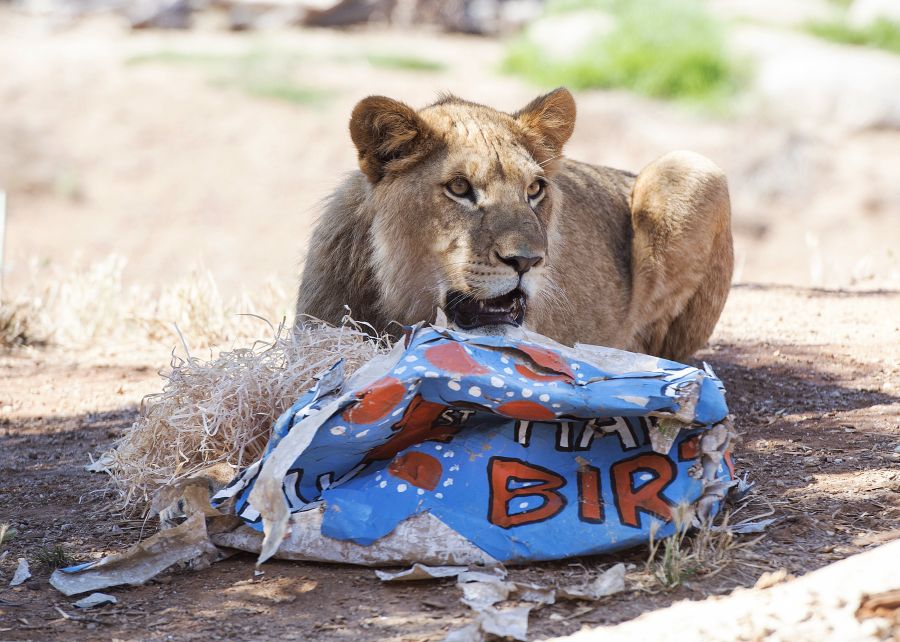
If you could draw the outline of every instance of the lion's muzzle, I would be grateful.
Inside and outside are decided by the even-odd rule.
[[[504,325],[521,326],[524,322],[526,307],[526,295],[518,287],[503,295],[489,299],[481,300],[473,298],[469,295],[455,291],[448,292],[444,309],[449,321],[464,330],[470,330],[487,326],[500,326]]]

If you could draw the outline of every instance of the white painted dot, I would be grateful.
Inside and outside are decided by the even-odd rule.
[[[439,377],[439,373],[434,371],[426,371],[425,373],[425,377],[428,378],[437,378]]]
[[[407,390],[411,392],[415,390],[416,386],[416,384],[414,383],[407,387]]]
[[[526,502],[520,502],[517,506],[521,509],[525,509],[528,507],[528,503]]]
[[[406,371],[406,367],[404,366],[403,366],[396,368],[394,371],[394,373],[399,375]]]
[[[450,466],[449,470],[452,472],[455,472],[460,470],[460,466],[457,464],[453,464],[455,465]]]
[[[511,368],[507,367],[506,366],[503,370],[503,372],[509,375],[511,375],[513,374],[513,370]]]
[[[424,489],[420,488],[418,489],[417,490],[417,494],[420,495],[424,495],[425,491]]]
[[[639,475],[638,476],[639,480],[644,481],[649,481],[653,479],[655,477],[651,474],[646,472]]]
[[[554,403],[550,405],[554,408],[561,408],[561,404],[555,403]]]
[[[387,485],[387,481],[382,481],[379,483],[379,487],[381,488],[385,488]]]
[[[438,492],[437,494],[436,492],[434,496],[438,499],[443,499],[443,497],[444,497],[442,493]]]
[[[468,393],[472,396],[477,397],[481,396],[481,389],[477,386],[472,386],[471,388],[470,386]]]
[[[550,398],[549,394],[544,393],[539,396],[539,400],[544,403],[549,402]]]
[[[443,487],[448,487],[453,485],[453,478],[448,478],[442,483]]]
[[[364,430],[356,434],[356,437],[359,438],[365,437],[368,434],[369,430],[367,429]]]
[[[438,451],[442,450],[442,446],[443,445],[438,444],[434,445],[434,449],[437,451]]]
[[[582,377],[583,379],[583,374],[579,372],[580,373],[576,373],[577,378],[581,379]]]
[[[417,361],[417,357],[414,355],[410,355],[405,358],[406,363],[407,362],[411,362],[410,363]]]
[[[375,478],[376,481],[380,481],[382,479],[382,475],[379,473]]]
[[[501,356],[501,359],[500,359],[502,363],[507,364],[509,363],[509,358],[505,356]]]
[[[443,453],[443,458],[451,458],[455,456],[455,452],[451,450],[447,451]]]
[[[570,364],[572,370],[577,371],[580,367],[581,366],[577,363],[574,363],[574,362]]]
[[[502,387],[505,385],[503,379],[499,377],[495,376],[492,376],[490,382],[491,380],[491,385],[495,387]]]
[[[522,389],[522,395],[524,398],[528,398],[532,396],[533,392],[531,389]]]
[[[415,366],[414,365],[413,370],[417,372],[422,372],[426,371],[427,368],[424,366],[418,365],[420,366]]]
[[[395,416],[394,417],[398,416],[403,413],[404,409],[404,408],[401,407],[391,413],[391,416]]]
[[[447,382],[448,389],[449,388],[454,391],[458,391],[462,388],[459,382],[454,380],[451,380]]]
[[[515,392],[509,391],[505,393],[507,397],[513,397]]]
[[[332,435],[338,436],[344,434],[347,430],[346,426],[338,425],[340,426],[334,426],[329,429]]]
[[[402,493],[406,491],[408,487],[406,484],[400,483],[396,488],[397,492]]]

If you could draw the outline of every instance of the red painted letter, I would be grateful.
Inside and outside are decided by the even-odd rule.
[[[591,466],[584,466],[578,470],[579,518],[583,521],[591,523],[602,523],[604,519],[604,510],[600,487],[599,469]]]
[[[655,453],[647,453],[616,463],[611,467],[614,495],[620,519],[623,525],[640,528],[639,509],[667,521],[671,520],[671,511],[669,503],[661,494],[675,476],[674,464],[665,456]],[[632,475],[638,471],[646,471],[655,477],[634,489]]]
[[[488,519],[492,524],[505,528],[546,520],[558,514],[566,505],[566,498],[560,493],[556,491],[567,483],[563,477],[544,468],[528,464],[518,460],[499,457],[495,457],[490,460],[488,467],[488,477],[490,493]],[[509,503],[518,497],[540,496],[544,502],[538,507],[513,514],[509,514]],[[510,481],[531,484],[515,488],[510,488]]]

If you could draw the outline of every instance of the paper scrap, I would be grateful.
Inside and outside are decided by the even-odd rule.
[[[9,585],[12,587],[21,585],[32,576],[29,567],[27,560],[24,558],[18,558],[18,565],[13,577]]]
[[[429,566],[417,563],[410,568],[402,571],[395,572],[391,572],[379,570],[375,571],[377,577],[384,582],[416,581],[442,578],[455,577],[461,573],[468,570],[468,568],[459,566]]]
[[[458,583],[475,582],[490,582],[499,579],[505,579],[507,576],[507,570],[501,565],[491,567],[488,571],[475,571],[467,570],[459,574],[458,579]]]
[[[74,606],[81,609],[89,609],[117,603],[117,598],[111,595],[98,592],[96,592],[73,603]]]
[[[562,587],[558,589],[557,594],[560,598],[588,600],[596,600],[625,590],[625,573],[626,569],[624,563],[619,563],[607,570],[593,581],[585,585]]]
[[[480,613],[479,618],[480,629],[487,634],[503,638],[510,638],[522,641],[527,641],[528,619],[533,606],[520,606],[507,609],[487,609]]]
[[[506,600],[512,592],[516,590],[515,584],[502,581],[498,579],[487,582],[467,582],[458,585],[463,592],[462,602],[477,611],[480,611],[499,602]]]
[[[208,539],[205,517],[202,513],[195,513],[179,526],[161,531],[128,549],[125,553],[112,555],[96,562],[54,571],[49,581],[56,589],[69,596],[118,585],[139,585],[174,565],[200,559],[217,558],[219,551]]]

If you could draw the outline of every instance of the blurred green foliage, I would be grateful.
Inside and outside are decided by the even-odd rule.
[[[446,67],[444,64],[433,60],[411,56],[388,54],[370,54],[366,58],[371,65],[380,68],[408,70],[412,71],[433,72],[443,71]]]
[[[844,21],[815,22],[807,25],[807,30],[816,36],[836,42],[855,45],[875,47],[896,53],[900,53],[900,24],[883,18],[866,27],[852,27]]]
[[[737,91],[743,83],[747,69],[730,57],[726,44],[726,26],[707,12],[698,0],[556,0],[548,3],[545,15],[552,16],[574,11],[600,10],[611,18],[609,31],[590,37],[574,55],[560,59],[546,54],[541,43],[534,41],[532,29],[509,43],[502,68],[546,87],[561,85],[576,89],[622,87],[648,96],[718,105]]]
[[[300,76],[299,67],[304,57],[296,52],[261,49],[253,49],[240,53],[215,53],[166,50],[137,55],[127,59],[126,64],[171,64],[201,67],[210,74],[209,81],[213,86],[241,91],[252,96],[302,105],[315,105],[327,101],[331,96],[330,92],[314,88],[299,82],[296,78]]]
[[[209,82],[216,87],[241,91],[252,96],[300,105],[313,106],[325,103],[332,97],[332,92],[314,87],[298,81],[303,75],[302,65],[310,61],[300,52],[261,48],[255,48],[242,52],[226,52],[222,53],[164,50],[136,55],[127,59],[125,64],[134,65],[161,64],[190,66],[202,69],[209,75]],[[442,63],[424,58],[399,54],[375,52],[352,57],[334,56],[333,60],[346,63],[355,63],[363,60],[374,67],[416,72],[437,72],[446,68]]]

